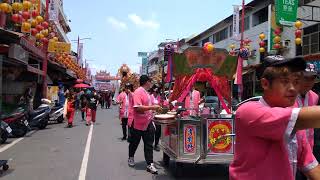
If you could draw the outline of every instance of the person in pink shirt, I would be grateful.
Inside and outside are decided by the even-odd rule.
[[[153,161],[153,152],[154,132],[155,130],[152,121],[152,111],[157,111],[162,108],[158,105],[152,105],[152,99],[148,92],[152,85],[151,81],[148,76],[142,75],[139,80],[140,82],[140,87],[134,91],[133,97],[134,103],[134,109],[132,127],[130,128],[129,151],[128,165],[132,167],[135,165],[134,160],[134,156],[139,144],[142,137],[144,144],[144,152],[145,158],[147,165],[147,171],[155,174],[159,171],[155,167]]]
[[[187,114],[185,115],[189,115],[196,116],[198,114],[199,110],[199,106],[201,98],[200,96],[200,92],[198,91],[194,88],[193,88],[186,97],[185,100],[185,108],[188,109]]]
[[[307,63],[307,67],[303,73],[303,77],[301,83],[300,91],[300,95],[298,95],[295,105],[297,107],[311,106],[315,106],[318,104],[319,96],[313,91],[312,90],[313,86],[314,86],[317,75],[316,68],[315,70],[315,65],[311,63]],[[312,129],[307,129],[306,132],[309,143],[312,149],[313,149],[314,143],[314,130]]]
[[[162,106],[162,102],[160,94],[160,87],[157,85],[153,85],[153,87],[151,89],[151,96],[153,104],[157,105]],[[155,124],[155,135],[154,150],[156,151],[160,151],[159,143],[161,135],[161,125],[157,124]]]
[[[312,89],[315,83],[316,77],[317,77],[317,73],[315,65],[311,63],[307,63],[307,67],[303,73],[302,78],[300,90],[300,93],[297,98],[295,105],[295,107],[297,107],[316,106],[318,103],[319,97]],[[306,137],[311,148],[313,151],[314,145],[314,129],[307,129],[302,131],[305,133]],[[296,178],[297,180],[301,180],[308,179],[300,172],[298,172]]]
[[[301,170],[309,179],[320,179],[320,169],[317,161],[313,155],[312,150],[303,131],[297,131],[302,129],[320,127],[320,107],[313,107],[293,108],[299,89],[301,73],[306,67],[305,61],[301,58],[287,59],[281,56],[267,56],[263,63],[263,73],[261,79],[261,83],[264,93],[260,101],[250,102],[245,103],[237,109],[235,117],[235,127],[236,137],[234,159],[229,168],[229,180],[271,180],[275,179],[280,180],[294,180],[297,169]]]
[[[129,83],[128,82],[125,86],[125,90],[123,95],[122,93],[120,97],[119,95],[117,101],[120,105],[120,111],[119,116],[121,120],[121,121],[123,136],[122,140],[127,140],[127,128],[128,122],[130,127],[133,119],[133,96],[131,90],[133,86]]]

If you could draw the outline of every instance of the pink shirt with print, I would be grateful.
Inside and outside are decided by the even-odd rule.
[[[319,164],[312,153],[312,151],[306,140],[305,136],[295,136],[294,128],[300,109],[298,108],[287,108],[271,107],[262,99],[257,102],[249,102],[242,105],[237,110],[235,119],[236,127],[235,125],[236,138],[234,159],[229,168],[230,180],[271,180],[275,179],[280,180],[294,180],[297,168],[298,168],[304,172],[313,169]]]
[[[135,90],[133,97],[134,103],[134,111],[133,118],[134,120],[133,125],[134,123],[134,128],[138,130],[145,131],[151,121],[152,117],[152,111],[146,111],[143,113],[137,112],[137,110],[136,108],[140,106],[148,106],[152,105],[152,101],[151,97],[147,91],[142,87],[139,87],[139,88]]]
[[[134,106],[133,97],[133,93],[129,93],[127,94],[125,93],[121,95],[117,101],[120,103],[120,111],[119,115],[121,119],[124,118],[128,118],[128,124],[130,127],[133,119],[133,104]]]

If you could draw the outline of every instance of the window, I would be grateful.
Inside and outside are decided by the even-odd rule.
[[[268,7],[267,7],[265,8],[264,8],[253,14],[252,19],[253,17],[252,21],[253,27],[268,21]]]
[[[209,37],[203,40],[202,41],[202,47],[203,47],[205,43],[209,42]]]
[[[244,29],[245,31],[250,29],[250,16],[246,16],[248,17],[245,17],[244,22]],[[240,18],[239,31],[241,32],[242,25],[242,21]]]
[[[220,31],[215,34],[215,41],[216,43],[228,38],[228,27]]]
[[[303,5],[310,3],[316,0],[300,0],[300,3],[301,1]]]
[[[307,55],[311,54],[318,53],[320,52],[320,45],[319,47],[320,41],[320,31],[319,26],[320,24],[318,24],[311,26],[306,28],[305,27],[303,31],[304,33],[303,38],[302,51],[302,55]],[[300,49],[298,48],[297,48],[297,56],[300,52],[301,55]]]
[[[233,35],[233,25],[229,26],[229,33],[230,31],[229,35],[231,35],[228,37],[232,37]]]

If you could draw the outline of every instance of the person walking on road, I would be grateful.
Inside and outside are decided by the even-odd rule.
[[[151,96],[153,104],[158,105],[162,106],[161,105],[160,88],[158,85],[153,85],[153,87],[151,89]],[[157,124],[155,126],[155,135],[154,150],[156,151],[160,151],[159,143],[161,135],[161,125]]]
[[[91,125],[91,122],[95,123],[96,119],[96,113],[97,107],[99,103],[99,99],[96,92],[91,92],[88,96],[88,107],[86,113],[87,117],[86,118],[87,122],[86,124],[87,126]]]
[[[72,128],[73,126],[73,122],[75,111],[75,103],[76,99],[75,95],[73,91],[71,91],[66,94],[66,96],[67,98],[65,102],[65,107],[64,105],[65,112],[64,114],[68,121],[67,127]]]
[[[105,98],[106,108],[106,109],[110,109],[111,103],[111,92],[108,90],[107,90]]]
[[[88,103],[87,98],[87,96],[84,91],[83,89],[80,93],[81,94],[80,97],[80,102],[81,116],[83,121],[85,121],[85,114],[87,106],[87,101]]]
[[[133,97],[134,101],[134,106],[132,128],[130,128],[129,151],[128,165],[132,167],[135,165],[134,158],[135,153],[139,145],[141,138],[143,139],[144,145],[144,154],[147,165],[147,171],[155,174],[159,171],[155,167],[153,161],[153,151],[154,133],[155,129],[151,120],[152,118],[152,111],[157,111],[161,109],[159,105],[152,105],[151,97],[148,92],[152,85],[151,81],[148,76],[142,75],[139,80],[140,82],[140,87],[134,91]]]
[[[129,121],[129,126],[131,125],[133,118],[133,95],[131,89],[132,85],[129,83],[128,82],[125,86],[125,89],[124,94],[123,94],[118,98],[118,102],[120,105],[120,109],[119,116],[121,121],[123,136],[122,140],[127,140],[127,129],[128,123]]]

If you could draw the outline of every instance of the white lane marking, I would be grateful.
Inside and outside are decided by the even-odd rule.
[[[80,171],[78,180],[85,180],[86,178],[87,167],[89,158],[90,149],[92,136],[93,128],[93,124],[91,124],[87,139],[85,150],[82,162]]]
[[[24,137],[20,137],[22,138],[19,138],[11,142],[9,143],[11,144],[8,144],[0,148],[0,153],[3,152],[12,147],[22,140],[24,139]],[[32,131],[30,132],[25,136],[28,136],[34,133],[36,131]]]

